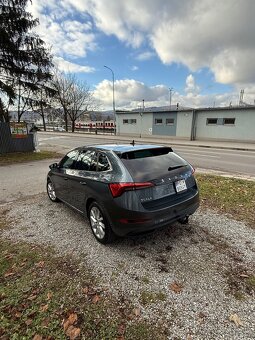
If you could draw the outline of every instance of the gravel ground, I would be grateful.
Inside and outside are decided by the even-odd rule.
[[[5,204],[5,208],[11,208],[8,215],[15,222],[10,229],[4,231],[2,236],[17,240],[23,240],[33,243],[52,245],[60,253],[75,255],[79,261],[88,263],[95,275],[100,279],[100,283],[118,297],[124,293],[135,305],[141,308],[141,316],[169,328],[169,339],[254,339],[255,329],[255,304],[254,293],[246,283],[247,279],[244,275],[254,275],[255,252],[255,231],[241,223],[209,211],[198,211],[185,226],[177,224],[145,236],[121,239],[109,246],[103,246],[96,242],[90,231],[88,224],[82,217],[62,203],[55,204],[50,202],[44,193],[18,202]],[[233,314],[238,314],[243,325],[239,327],[228,318]],[[178,294],[171,286],[175,282],[180,290]]]

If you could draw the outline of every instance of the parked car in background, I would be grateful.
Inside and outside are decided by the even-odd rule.
[[[53,127],[53,131],[65,132],[66,130],[62,127],[56,126],[58,127]]]
[[[178,155],[169,147],[157,145],[141,145],[130,144],[126,145],[103,145],[79,147],[71,151],[58,163],[51,164],[47,179],[47,190],[49,198],[54,202],[61,200],[79,212],[88,217],[92,231],[97,241],[105,244],[111,242],[116,235],[120,236],[133,235],[149,231],[175,222],[188,223],[188,217],[196,211],[199,205],[199,193],[194,174],[194,170],[190,164]]]

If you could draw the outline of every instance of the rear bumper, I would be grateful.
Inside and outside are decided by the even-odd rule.
[[[109,218],[111,222],[112,228],[115,234],[119,236],[133,235],[156,229],[164,226],[169,225],[175,222],[179,219],[191,215],[198,209],[199,205],[199,195],[198,190],[194,196],[175,205],[173,205],[167,208],[151,212],[132,212],[124,209],[112,218]]]

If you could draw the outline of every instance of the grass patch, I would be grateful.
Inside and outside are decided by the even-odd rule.
[[[141,294],[140,300],[143,305],[147,305],[153,303],[155,303],[161,301],[165,301],[166,299],[166,294],[162,292],[155,292],[147,291],[143,291]]]
[[[8,228],[10,224],[7,218],[7,215],[9,211],[9,209],[5,208],[0,208],[0,230],[6,229]]]
[[[129,300],[122,296],[117,300],[108,291],[101,288],[98,282],[93,276],[90,270],[84,265],[79,265],[76,260],[70,257],[60,257],[55,255],[53,249],[40,246],[0,239],[0,339],[31,339],[35,338],[42,339],[64,339],[68,338],[75,339],[122,339],[130,340],[134,339],[143,340],[156,338],[163,340],[167,338],[167,330],[156,326],[150,323],[143,321],[141,316],[136,314],[134,307]]]
[[[255,196],[255,182],[243,180],[240,179],[226,178],[219,176],[201,174],[197,174],[196,177],[200,189],[201,205],[206,208],[215,209],[219,212],[228,214],[238,220],[244,221],[248,225],[253,228],[255,228],[254,216]]]
[[[52,158],[62,158],[62,155],[58,153],[51,151],[42,151],[38,152],[18,152],[14,153],[2,154],[0,156],[0,166],[3,166],[13,164],[21,163],[31,161],[35,161]]]

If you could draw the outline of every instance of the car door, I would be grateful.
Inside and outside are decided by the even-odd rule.
[[[72,173],[74,172],[75,166],[79,152],[78,150],[72,150],[62,159],[58,165],[58,167],[52,174],[52,180],[54,184],[57,196],[59,199],[64,201],[68,203],[70,203],[69,184],[70,178],[72,178]]]
[[[93,189],[92,182],[97,180],[97,154],[94,150],[88,149],[82,149],[79,154],[75,166],[72,177],[69,182],[69,186],[70,204],[81,212],[85,212],[85,203],[88,196],[91,197]]]

